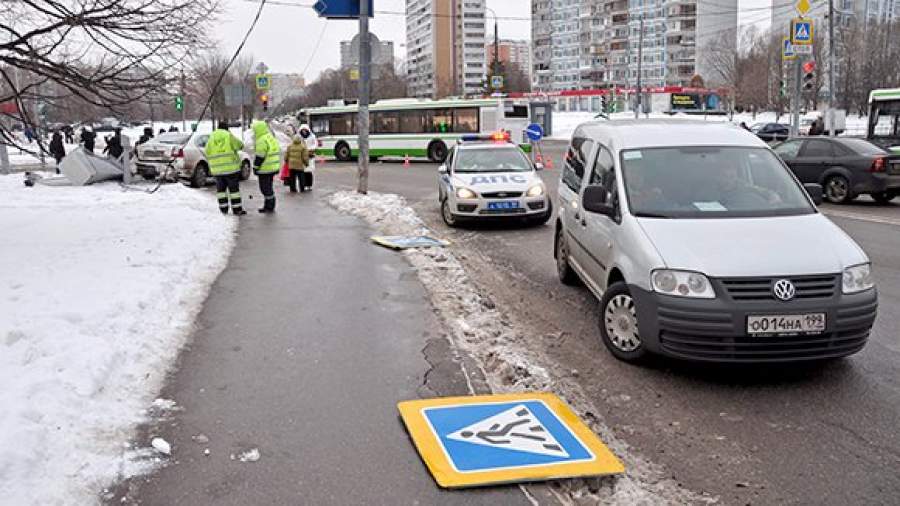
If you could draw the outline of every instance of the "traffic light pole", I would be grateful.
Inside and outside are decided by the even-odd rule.
[[[181,116],[182,126],[182,132],[186,132],[186,121],[185,114],[186,105],[184,101],[185,93],[185,75],[182,69],[180,79],[180,95],[182,98]]]
[[[369,101],[370,79],[370,46],[368,25],[369,21],[369,2],[364,0],[359,2],[360,9],[359,14],[359,62],[360,72],[358,85],[359,89],[358,114],[358,186],[357,191],[361,194],[367,194],[368,188],[369,160]]]
[[[790,130],[792,138],[799,135],[799,121],[802,84],[802,73],[800,59],[794,60],[795,76],[793,86],[793,91],[791,105],[791,126]]]
[[[834,4],[833,0],[829,0],[828,5],[829,12],[828,16],[829,32],[828,60],[829,100],[829,107],[827,112],[829,120],[829,130],[828,135],[832,137],[835,135],[834,97],[835,93],[835,72],[834,19]],[[868,14],[866,14],[866,20],[868,20]]]

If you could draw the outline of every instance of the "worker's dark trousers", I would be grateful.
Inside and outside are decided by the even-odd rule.
[[[220,211],[224,214],[228,214],[229,201],[230,196],[231,208],[235,214],[239,214],[242,210],[242,201],[239,189],[240,173],[215,176],[218,202]]]
[[[268,173],[262,174],[261,172],[258,176],[260,192],[264,195],[264,207],[261,209],[270,212],[275,210],[275,203],[276,205],[275,194],[273,188],[273,179],[276,174],[274,173]]]

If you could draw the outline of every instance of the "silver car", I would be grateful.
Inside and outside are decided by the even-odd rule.
[[[555,248],[558,275],[565,284],[581,280],[600,301],[598,320],[601,340],[614,356],[624,361],[637,361],[652,353],[683,359],[719,362],[777,362],[836,358],[856,353],[865,346],[876,317],[877,299],[869,258],[850,237],[815,208],[823,197],[820,184],[801,185],[786,166],[761,139],[736,127],[693,121],[628,120],[584,124],[575,129],[561,178]]]
[[[204,149],[210,134],[173,132],[159,135],[146,143],[137,146],[135,165],[137,173],[147,179],[154,179],[165,173],[168,166],[172,163],[173,173],[168,176],[189,182],[192,187],[201,187],[206,185],[210,176]],[[251,156],[244,151],[240,151],[241,163],[241,180],[247,180],[251,173]]]

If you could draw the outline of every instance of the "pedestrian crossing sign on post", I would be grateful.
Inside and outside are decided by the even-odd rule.
[[[790,37],[784,37],[782,47],[782,61],[788,61],[796,59],[795,46],[791,42]]]
[[[562,400],[549,392],[465,397],[455,397],[406,401],[398,404],[401,416],[419,453],[440,487],[456,488],[548,479],[616,474],[624,472],[623,465],[600,440],[571,410]]]
[[[265,90],[269,90],[271,85],[271,76],[268,74],[262,73],[257,75],[255,80],[256,82],[256,86],[257,90],[263,91]]]
[[[801,18],[795,18],[791,20],[790,29],[790,35],[791,43],[797,46],[813,45],[813,22],[811,19]]]

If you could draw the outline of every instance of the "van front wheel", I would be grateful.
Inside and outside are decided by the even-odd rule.
[[[647,353],[639,334],[635,302],[632,297],[625,283],[620,281],[612,284],[604,293],[600,305],[599,327],[603,343],[607,348],[617,359],[631,363],[638,363],[646,358]]]

